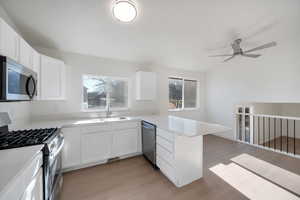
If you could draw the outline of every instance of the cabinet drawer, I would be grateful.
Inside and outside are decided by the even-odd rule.
[[[163,147],[161,145],[157,144],[156,149],[157,155],[162,158],[166,161],[171,165],[174,166],[174,154],[170,152]]]
[[[161,129],[157,129],[157,135],[159,135],[159,136],[164,138],[165,139],[169,140],[171,142],[175,141],[174,140],[174,134],[163,130]]]
[[[157,165],[160,169],[163,174],[170,180],[171,180],[174,184],[176,180],[175,173],[175,169],[170,165],[163,159],[159,156],[157,156]]]
[[[100,124],[95,125],[85,126],[81,128],[82,132],[86,133],[97,132],[108,131],[119,130],[128,129],[137,128],[138,126],[137,122],[110,122],[106,123]]]
[[[157,144],[161,145],[163,147],[169,151],[171,153],[175,152],[173,150],[173,143],[172,143],[165,139],[159,136],[157,136]]]

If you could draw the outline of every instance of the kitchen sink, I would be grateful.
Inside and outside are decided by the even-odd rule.
[[[75,124],[87,124],[94,123],[109,122],[114,122],[126,120],[130,119],[127,117],[123,117],[123,116],[121,117],[116,117],[100,118],[93,119],[81,120],[74,123]]]
[[[102,118],[104,122],[107,121],[117,121],[126,120],[129,118],[127,117],[110,117],[106,118]]]

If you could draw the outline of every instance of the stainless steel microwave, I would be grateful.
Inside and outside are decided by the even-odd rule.
[[[35,98],[37,94],[37,74],[30,69],[16,62],[9,58],[0,55],[0,73],[1,79],[0,84],[1,96],[0,101],[29,101]]]

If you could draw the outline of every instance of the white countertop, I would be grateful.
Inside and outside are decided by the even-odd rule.
[[[69,119],[40,121],[32,121],[31,123],[19,125],[15,125],[11,127],[10,126],[10,130],[16,130],[29,129],[48,128],[52,128],[56,127],[61,128],[65,128],[81,126],[88,125],[94,125],[108,123],[115,123],[133,121],[137,121],[141,119],[138,117],[126,117],[126,119],[118,119],[114,117],[103,120],[105,118],[85,119]]]
[[[190,119],[168,115],[150,115],[147,116],[126,117],[126,119],[109,118],[104,121],[103,118],[91,119],[70,120],[44,121],[36,121],[29,124],[25,126],[24,125],[12,127],[11,130],[22,129],[47,128],[54,128],[52,127],[64,128],[80,126],[84,126],[101,124],[106,123],[116,123],[132,121],[137,121],[144,120],[156,125],[160,129],[179,135],[190,137],[202,135],[212,134],[221,132],[225,132],[231,130],[230,128],[217,124],[210,123],[198,121]]]
[[[17,148],[9,149],[0,151],[0,194],[8,189],[9,189],[10,185],[15,181],[27,166],[28,166],[38,153],[40,153],[44,145],[34,145],[36,146],[32,146]]]
[[[161,129],[166,131],[171,132],[177,135],[185,136],[190,137],[195,137],[195,136],[211,134],[229,131],[231,130],[230,128],[217,124],[210,123],[198,121],[190,119],[174,116],[168,115],[170,116],[150,116],[142,117],[143,120],[151,123],[156,125],[158,129]]]
[[[198,121],[174,116],[171,115],[167,116],[163,116],[153,115],[151,116],[127,117],[126,119],[122,119],[112,118],[104,120],[100,118],[96,119],[67,120],[47,121],[37,121],[24,125],[10,127],[11,130],[21,129],[40,128],[44,128],[57,127],[61,128],[94,125],[108,123],[119,123],[133,121],[137,122],[143,120],[151,123],[156,125],[158,129],[162,129],[180,136],[193,137],[221,132],[229,131],[231,129],[220,125]],[[0,194],[4,191],[6,191],[9,187],[25,168],[42,149],[44,145],[37,145],[33,146],[3,150],[0,151]]]

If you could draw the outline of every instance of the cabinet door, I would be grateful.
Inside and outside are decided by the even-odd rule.
[[[42,55],[41,58],[41,69],[40,73],[41,89],[40,94],[41,92],[41,99],[44,100],[60,100],[65,99],[65,66],[63,62],[59,60],[46,56]]]
[[[155,100],[156,98],[156,88],[157,87],[156,80],[156,74],[153,72],[143,72],[141,71],[136,73],[136,100]]]
[[[82,164],[86,164],[88,163],[104,161],[111,157],[111,153],[112,141],[113,133],[109,132],[96,132],[94,133],[83,133],[81,136],[82,143],[81,144],[82,154],[81,152],[82,158]]]
[[[41,83],[40,74],[40,68],[41,62],[40,55],[37,51],[33,50],[33,72],[34,70],[37,74],[37,97],[33,100],[40,100],[40,87]]]
[[[43,172],[42,168],[40,168],[36,176],[35,176],[27,187],[20,200],[43,200],[44,195],[43,194]]]
[[[20,51],[19,62],[23,65],[31,69],[33,69],[33,50],[31,46],[22,38],[20,40]]]
[[[64,169],[81,165],[81,141],[80,128],[63,128],[62,131],[65,141],[65,142],[62,153],[62,165],[63,169]]]
[[[33,57],[32,62],[33,70],[37,73],[39,73],[40,70],[41,60],[40,54],[35,50],[33,50]]]
[[[19,60],[19,41],[20,37],[19,36],[4,20],[0,19],[0,35],[1,39],[0,41],[1,55],[6,56],[18,62]]]
[[[138,129],[129,129],[125,130],[115,131],[113,135],[113,157],[121,156],[136,153],[138,152]]]

